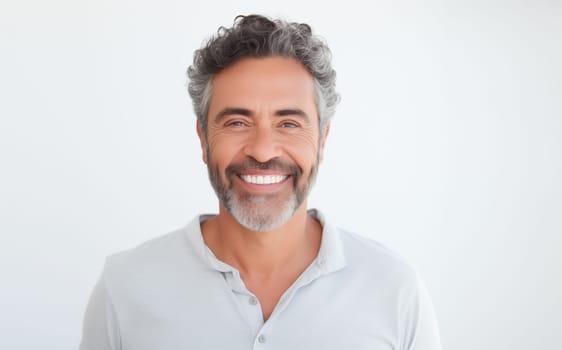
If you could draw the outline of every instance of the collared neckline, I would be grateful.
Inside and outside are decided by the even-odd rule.
[[[325,219],[325,216],[317,209],[308,209],[307,214],[319,221],[322,227],[322,234],[320,247],[317,255],[311,265],[316,265],[320,275],[327,274],[341,269],[346,266],[346,262],[343,245],[338,229]],[[201,229],[201,224],[205,221],[215,216],[215,214],[203,214],[195,217],[184,229],[186,235],[190,244],[203,263],[213,269],[224,273],[229,272],[239,274],[238,270],[230,265],[218,259],[204,241]]]

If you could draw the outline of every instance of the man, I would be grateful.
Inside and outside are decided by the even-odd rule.
[[[329,131],[329,122],[338,101],[328,47],[312,33],[309,25],[270,20],[261,16],[237,17],[232,28],[223,28],[201,49],[196,51],[193,64],[189,69],[189,90],[197,117],[197,132],[201,142],[203,161],[207,164],[210,180],[219,200],[219,214],[198,216],[186,227],[109,258],[86,311],[81,349],[179,350],[192,349],[440,349],[437,328],[430,302],[416,273],[392,253],[374,242],[335,228],[316,210],[307,210],[307,197],[315,178]]]

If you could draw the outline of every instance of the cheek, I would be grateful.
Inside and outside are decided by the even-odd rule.
[[[297,135],[294,135],[294,137],[286,143],[287,148],[291,150],[291,153],[295,155],[296,158],[304,162],[311,162],[312,160],[305,161],[311,157],[315,163],[316,162],[319,149],[319,143],[318,136],[311,132],[312,133],[305,133]]]
[[[214,135],[209,135],[208,139],[208,158],[214,163],[219,163],[230,162],[234,156],[237,150],[236,141],[231,137],[226,136],[222,137],[218,134]]]
[[[299,185],[309,182],[310,179],[316,171],[319,163],[318,145],[318,141],[312,137],[302,137],[299,141],[293,140],[294,142],[288,143],[287,150],[293,161],[298,165],[302,172],[301,176],[298,180]]]

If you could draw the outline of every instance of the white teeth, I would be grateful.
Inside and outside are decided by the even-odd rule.
[[[266,185],[279,183],[285,180],[288,176],[286,175],[267,175],[263,176],[259,175],[240,175],[240,176],[245,182],[255,184]]]

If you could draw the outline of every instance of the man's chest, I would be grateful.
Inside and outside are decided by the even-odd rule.
[[[397,349],[397,320],[392,314],[392,305],[378,304],[363,296],[346,293],[341,287],[310,284],[281,297],[269,319],[264,323],[260,301],[252,295],[229,289],[227,283],[218,283],[201,286],[195,291],[177,282],[175,286],[162,286],[146,296],[139,295],[125,307],[117,311],[122,325],[121,338],[124,350],[181,349],[376,349],[384,350]],[[172,294],[168,288],[177,288]]]

